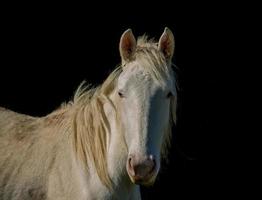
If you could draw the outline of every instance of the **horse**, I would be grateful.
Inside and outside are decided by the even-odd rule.
[[[120,37],[119,50],[121,62],[101,85],[92,88],[83,83],[78,87],[72,100],[63,104],[57,109],[47,115],[40,117],[31,116],[19,113],[0,107],[0,200],[28,200],[32,199],[43,200],[90,200],[101,199],[108,200],[115,199],[128,200],[141,199],[140,186],[148,186],[153,185],[160,169],[161,160],[166,157],[172,133],[171,128],[176,120],[177,95],[175,74],[172,64],[175,43],[173,33],[169,28],[165,28],[159,40],[148,39],[146,35],[141,36],[136,39],[131,29],[126,30]]]

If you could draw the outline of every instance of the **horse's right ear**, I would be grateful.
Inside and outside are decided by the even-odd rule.
[[[133,34],[131,29],[127,29],[122,35],[120,40],[119,49],[122,61],[122,63],[128,62],[128,61],[132,60],[133,57],[135,52],[136,46],[136,40]]]

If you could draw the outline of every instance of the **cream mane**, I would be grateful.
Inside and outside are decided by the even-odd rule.
[[[73,127],[73,144],[77,157],[88,171],[88,163],[93,162],[97,171],[98,175],[101,180],[108,188],[112,188],[112,182],[108,174],[107,161],[107,131],[110,130],[109,123],[104,112],[103,107],[104,102],[109,101],[109,95],[114,89],[119,76],[121,74],[123,66],[118,66],[109,76],[102,85],[96,88],[85,87],[82,83],[76,91],[71,107],[74,108]],[[174,71],[171,68],[171,63],[167,63],[164,57],[157,47],[157,43],[152,40],[147,40],[147,36],[143,36],[138,39],[135,55],[135,61],[141,63],[141,66],[144,66],[145,70],[160,83],[167,79],[172,79],[175,85]],[[172,118],[175,122],[176,114],[175,116],[176,100],[173,97],[171,105],[169,129],[165,131],[165,139],[162,148],[162,156],[166,157],[167,153],[167,149],[170,143],[171,133],[171,128],[173,123]]]

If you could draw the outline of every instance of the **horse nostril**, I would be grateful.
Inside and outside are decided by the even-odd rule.
[[[135,173],[132,161],[132,156],[129,156],[128,161],[128,167],[129,171],[133,177],[134,175],[135,177]]]
[[[130,156],[128,160],[129,167],[132,167],[132,163],[131,162],[132,158]]]
[[[151,161],[155,160],[154,156],[153,155],[149,155],[148,159],[153,160]]]
[[[150,155],[148,158],[148,162],[149,160],[148,165],[150,169],[149,171],[151,172],[154,171],[154,170],[156,166],[156,161],[153,155]]]

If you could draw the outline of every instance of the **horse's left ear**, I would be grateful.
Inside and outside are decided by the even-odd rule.
[[[158,48],[164,55],[167,60],[171,60],[174,53],[175,43],[174,36],[172,32],[169,28],[166,27],[164,31],[159,40],[158,44]]]
[[[127,29],[122,35],[120,40],[119,49],[122,60],[122,62],[126,62],[132,60],[135,52],[136,46],[136,40],[133,34],[131,29]]]

